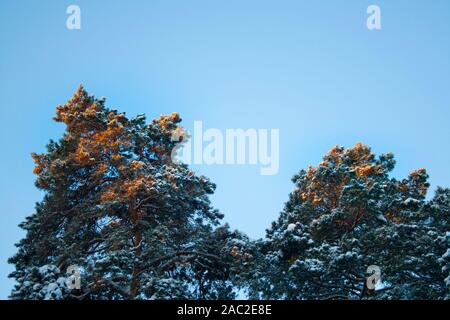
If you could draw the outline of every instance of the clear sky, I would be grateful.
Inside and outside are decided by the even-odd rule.
[[[255,238],[263,236],[265,230],[277,216],[293,187],[290,178],[300,169],[319,162],[323,154],[335,144],[350,146],[361,140],[378,153],[393,151],[398,162],[394,175],[402,178],[413,168],[426,167],[431,177],[432,186],[450,186],[449,149],[450,125],[450,4],[449,0],[417,1],[343,0],[302,1],[226,0],[95,1],[91,0],[45,1],[0,0],[0,151],[0,298],[6,298],[14,283],[6,276],[13,268],[5,262],[15,251],[13,244],[25,235],[16,225],[34,211],[34,204],[44,196],[35,188],[30,151],[42,152],[49,139],[60,137],[64,127],[51,121],[56,105],[67,101],[81,82],[90,93],[107,97],[107,105],[126,112],[130,117],[143,112],[150,118],[174,111],[179,112],[186,127],[191,130],[195,120],[202,120],[204,128],[276,128],[280,130],[280,170],[276,176],[260,176],[258,166],[196,166],[196,171],[206,175],[219,186],[211,201],[225,214],[225,221]],[[380,5],[382,30],[370,32],[366,27],[366,8],[372,4]],[[66,9],[72,3],[81,7],[81,30],[68,30]]]

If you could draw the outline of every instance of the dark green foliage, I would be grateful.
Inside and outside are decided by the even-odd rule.
[[[431,202],[424,201],[428,186],[426,170],[420,169],[412,172],[407,179],[399,181],[388,176],[395,163],[391,154],[382,155],[377,160],[366,146],[359,144],[352,149],[333,148],[316,168],[311,167],[292,178],[296,186],[279,218],[267,232],[266,238],[257,244],[259,253],[255,257],[255,277],[249,276],[249,288],[253,297],[276,299],[442,299],[449,295],[445,280],[449,273],[447,250],[450,242],[449,225],[449,189],[439,189]],[[372,264],[381,268],[381,279],[375,289],[367,286],[367,270]]]
[[[172,139],[173,134],[180,130],[178,113],[162,116],[147,125],[143,116],[129,119],[123,114],[105,107],[104,100],[91,97],[80,87],[72,99],[58,108],[55,120],[66,125],[64,136],[57,142],[51,141],[43,154],[33,154],[36,164],[37,186],[46,192],[43,201],[37,204],[35,213],[20,226],[28,232],[18,245],[18,253],[8,261],[16,265],[16,270],[10,275],[18,281],[11,295],[12,299],[65,299],[69,298],[90,299],[170,299],[187,298],[200,299],[233,298],[234,294],[230,278],[231,264],[235,262],[230,257],[230,241],[241,235],[232,232],[225,226],[218,228],[222,214],[210,206],[208,195],[214,193],[215,185],[203,176],[197,176],[186,165],[173,162],[170,156],[173,149],[179,142]],[[81,288],[77,290],[59,290],[67,277],[66,270],[71,265],[80,266]],[[53,270],[50,276],[36,271]]]
[[[45,192],[44,199],[36,205],[36,211],[20,225],[28,234],[17,244],[18,252],[9,260],[17,269],[10,275],[18,282],[11,294],[12,299],[234,299],[239,289],[246,289],[251,299],[450,299],[450,189],[439,188],[433,198],[427,202],[428,176],[424,169],[415,170],[406,179],[398,180],[389,176],[395,165],[393,154],[384,154],[377,158],[367,146],[360,144],[348,149],[333,147],[318,166],[302,170],[293,178],[295,187],[277,221],[272,224],[264,239],[251,241],[244,235],[221,224],[222,214],[210,206],[209,196],[216,186],[203,176],[198,176],[185,165],[171,160],[171,153],[184,138],[178,113],[160,117],[147,124],[143,115],[130,119],[123,114],[105,107],[104,100],[91,97],[80,87],[72,99],[58,108],[55,120],[66,125],[64,136],[57,142],[50,141],[46,153],[34,154],[37,187]],[[79,266],[82,287],[73,290],[67,286],[69,276],[66,271],[69,266]],[[374,289],[368,281],[368,266],[378,266],[381,271],[381,280]]]

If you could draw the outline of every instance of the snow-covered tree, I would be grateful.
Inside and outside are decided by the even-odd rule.
[[[278,219],[267,232],[266,238],[258,243],[254,263],[256,277],[249,276],[249,287],[253,297],[293,299],[442,299],[449,293],[444,280],[448,275],[448,266],[445,262],[445,253],[448,246],[449,217],[448,208],[448,191],[438,190],[435,198],[429,204],[424,200],[428,187],[427,174],[424,169],[415,170],[406,179],[400,180],[389,177],[395,162],[392,154],[384,154],[377,158],[366,145],[358,144],[351,148],[335,147],[328,152],[318,166],[302,170],[292,179],[296,186]],[[368,282],[368,266],[380,267],[381,277],[374,289]]]
[[[440,231],[440,234],[444,234],[443,239],[441,240],[445,241],[446,249],[443,253],[439,260],[441,266],[441,270],[446,278],[444,280],[447,287],[447,292],[446,299],[450,299],[450,229],[449,225],[450,215],[450,189],[446,188],[438,188],[434,197],[427,208],[430,214],[430,218],[429,223],[431,224]]]
[[[23,277],[20,281],[20,286],[15,289],[15,296],[28,297],[26,298],[37,300],[58,300],[69,294],[70,290],[66,283],[68,279],[66,275],[62,274],[58,267],[51,265],[44,265],[38,268],[34,266],[29,267],[24,270]]]
[[[177,113],[160,117],[147,124],[143,115],[129,119],[122,113],[105,107],[105,99],[92,97],[80,86],[74,96],[65,104],[57,107],[55,120],[66,125],[66,130],[60,141],[50,141],[44,154],[32,154],[36,164],[34,171],[37,176],[36,186],[45,192],[44,199],[36,205],[36,211],[20,225],[28,233],[17,245],[19,252],[9,260],[17,268],[10,276],[18,282],[10,297],[14,299],[106,299],[229,298],[235,296],[231,287],[230,269],[237,259],[232,258],[230,244],[235,236],[239,240],[243,235],[229,231],[227,226],[218,227],[223,214],[211,207],[208,195],[214,193],[215,185],[203,176],[198,176],[185,165],[171,160],[171,152],[184,138],[172,139],[175,133],[180,132],[180,118]],[[78,265],[81,278],[81,288],[72,290],[63,286],[67,267]]]

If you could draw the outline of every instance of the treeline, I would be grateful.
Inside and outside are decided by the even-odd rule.
[[[277,221],[273,222],[263,239],[252,241],[244,234],[221,222],[224,215],[210,205],[209,196],[215,189],[215,185],[205,177],[196,175],[188,166],[171,160],[171,152],[183,139],[171,139],[175,132],[179,137],[181,120],[177,113],[161,117],[148,124],[143,115],[130,119],[118,111],[107,108],[104,100],[91,97],[81,86],[66,104],[57,107],[55,121],[66,124],[66,131],[60,141],[50,141],[44,154],[32,154],[35,161],[36,186],[45,192],[44,199],[36,205],[36,211],[19,225],[28,233],[17,245],[18,251],[9,261],[17,268],[10,275],[17,283],[9,296],[13,299],[234,299],[239,291],[254,299],[450,299],[450,234],[449,230],[450,190],[438,187],[432,200],[427,200],[428,176],[424,169],[414,170],[406,179],[398,180],[388,176],[396,164],[391,153],[376,157],[366,145],[358,144],[348,149],[333,147],[318,165],[301,171],[292,178],[295,187]]]

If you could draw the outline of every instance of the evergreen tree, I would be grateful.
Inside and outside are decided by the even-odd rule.
[[[443,299],[449,291],[444,279],[448,276],[449,218],[448,190],[439,189],[434,199],[428,203],[424,200],[428,188],[427,175],[424,169],[415,170],[406,179],[400,180],[388,177],[395,164],[393,154],[384,154],[377,158],[366,145],[358,144],[353,148],[333,147],[318,166],[302,170],[292,179],[296,186],[278,219],[267,232],[266,238],[258,242],[254,262],[255,276],[249,276],[249,287],[252,297],[284,299]],[[368,266],[378,266],[381,271],[381,279],[374,288],[368,280]]]
[[[45,192],[44,199],[36,205],[36,211],[19,226],[28,233],[17,245],[19,252],[9,260],[17,269],[9,276],[16,279],[17,284],[11,294],[12,299],[168,299],[187,298],[206,299],[234,297],[230,273],[235,259],[230,259],[234,240],[246,237],[236,232],[231,232],[227,226],[218,227],[223,214],[211,207],[208,196],[214,192],[215,185],[203,176],[198,176],[185,165],[171,161],[171,153],[175,146],[183,140],[183,130],[179,124],[181,120],[177,113],[160,117],[147,124],[143,115],[130,119],[123,114],[105,107],[105,100],[92,97],[80,86],[74,96],[65,104],[57,107],[55,120],[66,125],[66,130],[60,141],[50,141],[46,153],[32,155],[36,164],[34,172],[37,176],[36,186]],[[69,266],[78,266],[81,274],[81,288],[69,289],[66,284],[69,276],[66,271]]]

